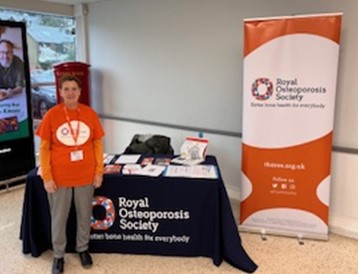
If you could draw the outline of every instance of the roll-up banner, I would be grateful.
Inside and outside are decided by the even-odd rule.
[[[24,22],[0,21],[0,186],[21,178],[24,178],[28,171],[35,167],[35,161],[32,114],[31,107],[31,91],[29,69],[28,53],[26,37],[26,26]]]
[[[331,170],[330,165],[339,51],[339,47],[342,13],[251,19],[244,20],[244,51],[242,157],[242,185],[240,219],[240,230],[305,238],[328,239],[328,222]]]

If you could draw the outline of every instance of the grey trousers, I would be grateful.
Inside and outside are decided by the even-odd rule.
[[[73,197],[76,210],[77,227],[76,242],[76,252],[82,252],[88,249],[90,231],[91,227],[90,226],[92,211],[92,201],[94,193],[94,186],[91,184],[86,186],[67,188],[59,187],[55,193],[49,193],[48,196],[51,218],[51,222],[52,244],[55,258],[63,258],[65,254],[65,250],[67,242],[66,231],[67,221]]]

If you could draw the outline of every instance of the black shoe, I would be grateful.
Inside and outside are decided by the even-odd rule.
[[[54,258],[53,263],[52,269],[52,273],[55,274],[63,273],[64,269],[64,259],[62,258]]]
[[[91,256],[88,251],[83,251],[85,252],[80,252],[79,254],[82,266],[85,268],[90,268],[92,265],[93,264]]]

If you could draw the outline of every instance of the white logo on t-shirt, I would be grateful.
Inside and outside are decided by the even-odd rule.
[[[56,136],[58,140],[62,143],[67,146],[76,146],[75,141],[71,133],[71,131],[67,122],[63,124],[56,130]],[[83,144],[89,139],[90,135],[90,130],[88,126],[84,123],[80,121],[79,128],[79,135],[77,141],[77,145],[81,145]],[[70,122],[73,132],[75,133],[78,127],[78,120],[74,120]]]

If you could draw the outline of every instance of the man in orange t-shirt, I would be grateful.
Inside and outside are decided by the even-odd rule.
[[[90,231],[90,221],[92,213],[92,202],[94,189],[101,186],[103,179],[103,148],[102,139],[104,133],[96,112],[91,108],[78,102],[81,91],[81,83],[76,76],[66,75],[60,79],[60,95],[64,102],[55,106],[46,113],[36,133],[41,138],[40,147],[40,162],[41,174],[48,197],[50,207],[52,240],[54,255],[52,274],[62,273],[64,268],[64,259],[66,243],[66,226],[73,196],[75,203],[77,218],[76,250],[79,254],[82,266],[86,268],[91,267],[93,263],[88,250]]]

